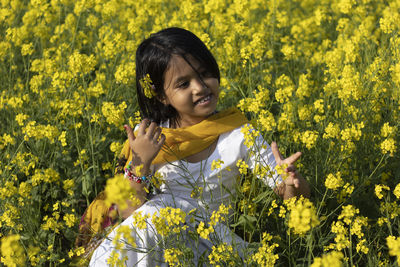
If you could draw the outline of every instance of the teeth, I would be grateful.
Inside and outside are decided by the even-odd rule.
[[[207,96],[202,99],[198,101],[197,100],[197,104],[203,103],[207,101],[211,98],[211,95],[209,95]]]

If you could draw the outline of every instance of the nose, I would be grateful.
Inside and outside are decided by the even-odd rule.
[[[195,94],[203,94],[208,92],[209,90],[208,86],[206,84],[202,79],[198,78],[196,78],[194,82],[193,80],[193,90]]]

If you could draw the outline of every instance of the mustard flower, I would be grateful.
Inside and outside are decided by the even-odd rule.
[[[114,125],[118,127],[120,126],[123,119],[124,112],[127,107],[127,106],[124,100],[123,102],[116,107],[113,103],[109,102],[103,102],[102,107],[102,112],[104,116],[106,119],[107,123]]]
[[[142,215],[142,211],[137,211],[132,214],[133,218],[133,225],[138,228],[141,229],[145,229],[147,226],[147,222],[146,220],[151,217],[147,214]]]
[[[341,173],[339,172],[338,171],[335,175],[333,174],[328,174],[328,175],[325,181],[325,187],[328,189],[335,190],[341,187],[344,183],[341,177]]]
[[[109,258],[107,260],[107,264],[108,264],[112,267],[117,267],[124,266],[128,258],[126,255],[120,255],[118,250],[113,250]],[[122,254],[124,254],[124,250],[123,249]]]
[[[107,180],[107,183],[105,187],[106,201],[109,205],[113,204],[117,204],[122,211],[128,207],[127,200],[131,200],[133,206],[139,204],[140,200],[135,196],[136,194],[135,190],[131,186],[129,180],[124,178],[123,174],[119,174],[112,178]]]
[[[116,245],[116,249],[118,250],[122,250],[124,248],[135,248],[136,246],[136,241],[133,235],[132,234],[134,231],[127,225],[120,225],[116,230],[116,234],[114,239],[113,240],[113,244]],[[123,237],[124,241],[122,242],[121,240]]]
[[[179,257],[183,255],[183,253],[181,250],[174,248],[169,248],[171,249],[166,249],[164,252],[164,258],[167,263],[171,266],[181,266],[179,259]]]
[[[395,195],[397,199],[400,199],[400,182],[399,185],[398,183],[393,191],[394,196]]]
[[[336,251],[332,251],[331,253],[325,254],[321,257],[314,258],[314,262],[311,265],[311,267],[339,267],[343,266],[342,261],[344,258],[343,253]]]
[[[155,96],[156,96],[155,89],[154,91],[154,86],[151,79],[149,74],[145,74],[147,75],[141,79],[139,81],[144,93],[147,98],[151,98]]]
[[[212,247],[212,250],[208,257],[210,264],[215,265],[220,265],[235,266],[238,264],[238,260],[240,259],[237,253],[233,251],[233,247],[232,246],[225,243],[220,244]]]
[[[393,135],[395,131],[395,127],[392,126],[391,127],[387,121],[381,128],[381,136],[386,138],[387,137]]]
[[[379,185],[375,185],[375,195],[379,198],[377,199],[382,199],[383,197],[382,191],[385,190],[390,190],[390,188],[388,186],[384,185],[383,185],[377,184]]]
[[[236,165],[239,169],[239,172],[242,174],[246,175],[247,173],[248,168],[249,168],[248,164],[244,161],[240,159],[239,159],[236,164]]]
[[[394,256],[396,256],[397,260],[397,263],[400,264],[400,239],[399,237],[389,236],[386,238],[388,249],[389,247],[389,255]]]
[[[262,246],[258,248],[257,252],[252,255],[250,261],[255,262],[257,266],[261,266],[265,267],[274,266],[276,262],[279,258],[279,255],[275,254],[274,253],[274,249],[279,246],[278,244],[274,243],[270,244],[269,242],[270,242],[272,238],[271,234],[263,233],[262,243],[261,241]]]
[[[316,142],[318,138],[318,132],[314,131],[312,131],[306,130],[301,136],[301,140],[303,144],[305,144],[307,149],[310,149],[315,146]]]
[[[186,230],[189,227],[185,223],[186,213],[182,210],[178,208],[167,207],[159,210],[159,213],[152,216],[152,221],[158,233],[162,236],[168,236],[169,234],[176,233],[176,234]]]
[[[11,235],[1,238],[1,262],[6,266],[14,267],[15,266],[24,266],[25,264],[26,256],[23,248],[20,243],[20,239],[21,239],[20,235],[16,234],[15,235]]]
[[[260,134],[260,132],[258,130],[254,129],[252,125],[250,124],[245,124],[241,129],[241,133],[243,133],[245,141],[244,142],[245,145],[249,148],[253,147],[255,142],[255,140]]]
[[[396,141],[392,138],[388,138],[384,140],[380,145],[381,150],[383,154],[387,154],[388,153],[391,155],[389,156],[393,156],[397,149],[396,145]]]
[[[319,225],[319,220],[316,213],[316,209],[312,202],[308,199],[302,197],[298,199],[293,201],[286,201],[287,206],[290,212],[288,225],[293,231],[296,234],[302,235],[306,233],[314,227]]]
[[[342,207],[342,211],[340,215],[338,217],[339,220],[343,220],[347,225],[350,225],[354,218],[356,214],[359,214],[359,209],[358,209],[351,205],[347,205]]]
[[[223,163],[225,162],[220,159],[216,160],[213,160],[212,164],[211,165],[211,170],[220,169],[222,164],[225,164]]]
[[[202,221],[198,224],[197,230],[196,230],[200,237],[204,239],[208,239],[209,235],[214,232],[214,230],[213,226],[205,227],[205,223]]]
[[[66,225],[71,228],[72,227],[78,222],[78,218],[74,215],[76,214],[65,214],[63,218],[65,222]]]
[[[27,43],[29,44],[23,44],[21,48],[21,54],[24,56],[28,55],[32,55],[34,51],[34,48],[32,43]]]
[[[333,138],[337,138],[339,137],[340,129],[338,125],[331,122],[330,122],[326,128],[325,129],[325,134],[324,132],[323,137],[324,139]]]
[[[58,138],[58,139],[61,143],[61,144],[64,148],[67,144],[66,139],[66,131],[62,131],[62,132]]]

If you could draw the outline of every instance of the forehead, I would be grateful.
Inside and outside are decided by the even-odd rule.
[[[167,69],[165,73],[165,81],[167,85],[170,82],[174,82],[175,80],[190,74],[197,71],[201,68],[201,66],[200,62],[196,60],[193,56],[189,55],[185,56],[186,60],[182,57],[178,55],[173,55],[170,61]]]

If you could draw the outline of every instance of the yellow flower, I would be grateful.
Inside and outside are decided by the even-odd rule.
[[[26,257],[24,250],[20,243],[20,235],[16,234],[17,235],[11,235],[1,238],[1,262],[7,266],[24,266]]]
[[[244,161],[240,159],[239,159],[236,164],[236,165],[239,169],[239,172],[242,174],[246,175],[247,173],[248,168],[249,168],[248,164]]]
[[[119,250],[123,248],[131,249],[136,247],[136,241],[133,235],[132,234],[134,231],[127,225],[120,225],[116,230],[116,234],[113,240],[113,244],[116,245],[116,249]],[[122,243],[121,239],[125,239]]]
[[[283,164],[281,165],[276,165],[275,169],[277,173],[277,174],[281,175],[282,179],[284,180],[288,177],[288,173],[285,171],[288,166],[288,164]]]
[[[314,262],[311,265],[311,267],[339,267],[343,266],[342,262],[343,258],[344,258],[343,253],[336,251],[332,251],[331,253],[325,254],[322,257],[318,257],[314,258]]]
[[[142,215],[142,211],[137,211],[135,212],[134,212],[132,216],[133,216],[133,225],[138,228],[141,229],[145,229],[147,226],[147,221],[146,221],[150,216],[148,214]]]
[[[266,233],[263,233],[262,244],[262,246],[258,248],[257,252],[252,255],[251,257],[251,261],[256,263],[258,267],[259,266],[267,267],[270,266],[274,266],[276,262],[279,258],[279,255],[273,253],[275,248],[279,246],[277,243],[269,244],[269,240],[270,242],[272,238],[272,236]]]
[[[152,216],[152,221],[157,231],[161,236],[165,237],[171,234],[176,233],[176,234],[186,230],[188,226],[185,223],[186,213],[182,210],[178,208],[167,207],[159,210],[159,213]]]
[[[216,160],[213,160],[213,161],[211,165],[211,170],[219,169],[221,168],[221,164],[225,164],[223,163],[225,162],[220,159]]]
[[[124,100],[123,102],[116,107],[113,103],[109,102],[103,102],[102,107],[102,112],[104,116],[106,119],[107,123],[120,127],[123,120],[123,116],[126,108],[127,106]]]
[[[347,205],[342,207],[342,211],[338,218],[339,220],[341,219],[348,225],[350,225],[355,215],[359,213],[359,209],[355,208],[351,205]]]
[[[386,238],[388,249],[389,247],[389,255],[398,257],[397,258],[397,262],[400,266],[400,239],[399,237],[389,236]]]
[[[135,196],[136,194],[135,190],[131,186],[129,180],[124,178],[123,174],[117,174],[114,178],[108,179],[105,189],[106,198],[106,202],[109,205],[113,204],[117,204],[122,211],[128,207],[127,200],[132,201],[132,206],[139,204],[140,200]]]
[[[302,197],[296,200],[285,201],[287,206],[290,211],[290,214],[288,226],[292,229],[294,233],[301,235],[305,234],[307,232],[312,228],[320,224],[316,213],[316,209],[312,202]]]
[[[337,138],[339,137],[340,129],[338,125],[331,122],[330,122],[326,128],[325,129],[325,134],[324,132],[323,137],[324,139],[333,138]]]
[[[67,226],[71,228],[72,227],[76,224],[78,220],[76,216],[73,214],[65,214],[63,218]]]
[[[154,86],[151,79],[149,74],[145,74],[147,75],[143,78],[139,80],[141,86],[145,95],[147,98],[151,98],[155,96],[156,96],[155,89],[154,91]]]
[[[389,156],[393,156],[397,149],[396,146],[396,141],[392,138],[387,138],[380,144],[380,148],[381,148],[383,154],[389,153],[391,155]]]
[[[252,125],[250,124],[245,124],[241,129],[241,133],[243,133],[245,141],[244,142],[245,145],[249,148],[253,147],[256,139],[260,134],[260,133],[258,130],[254,129]]]
[[[375,195],[379,198],[377,199],[382,199],[383,197],[382,191],[385,190],[390,190],[390,188],[388,186],[384,185],[383,185],[377,184],[379,185],[375,185]]]
[[[183,252],[175,248],[170,248],[172,249],[166,249],[164,252],[164,257],[165,261],[170,265],[168,266],[181,266],[179,259],[179,257],[183,255]]]
[[[58,139],[61,143],[61,144],[64,148],[67,144],[66,139],[66,131],[62,131],[62,132]]]
[[[208,239],[209,235],[214,232],[214,230],[213,226],[205,227],[205,224],[202,220],[197,227],[197,232],[201,238],[206,239]]]
[[[367,241],[364,239],[362,239],[358,244],[357,242],[356,250],[357,252],[361,252],[360,251],[365,254],[368,254],[369,250],[369,249],[366,245]]]
[[[386,138],[387,137],[393,135],[395,131],[395,127],[392,126],[391,127],[387,121],[386,124],[385,122],[381,129],[381,136]]]
[[[400,183],[399,184],[398,183],[393,191],[393,193],[399,200],[400,198]]]
[[[307,149],[310,149],[315,146],[315,144],[318,138],[318,132],[314,131],[312,131],[306,130],[301,136],[301,142],[305,144]]]
[[[94,55],[86,56],[88,55],[82,54],[81,54],[77,51],[75,51],[69,58],[68,62],[69,66],[69,70],[75,75],[81,75],[86,74],[93,70],[96,63],[96,61]]]
[[[213,246],[211,252],[208,257],[210,264],[218,266],[223,265],[233,266],[239,263],[241,263],[237,261],[240,260],[240,259],[237,253],[233,251],[233,247],[230,245],[225,244],[227,243],[221,243],[221,244]]]
[[[325,187],[332,190],[335,190],[342,186],[344,183],[341,177],[341,173],[339,172],[338,172],[334,175],[329,173],[325,181]]]
[[[33,44],[31,43],[27,43],[29,44],[23,44],[21,48],[21,54],[24,56],[28,55],[32,55],[34,51]]]

